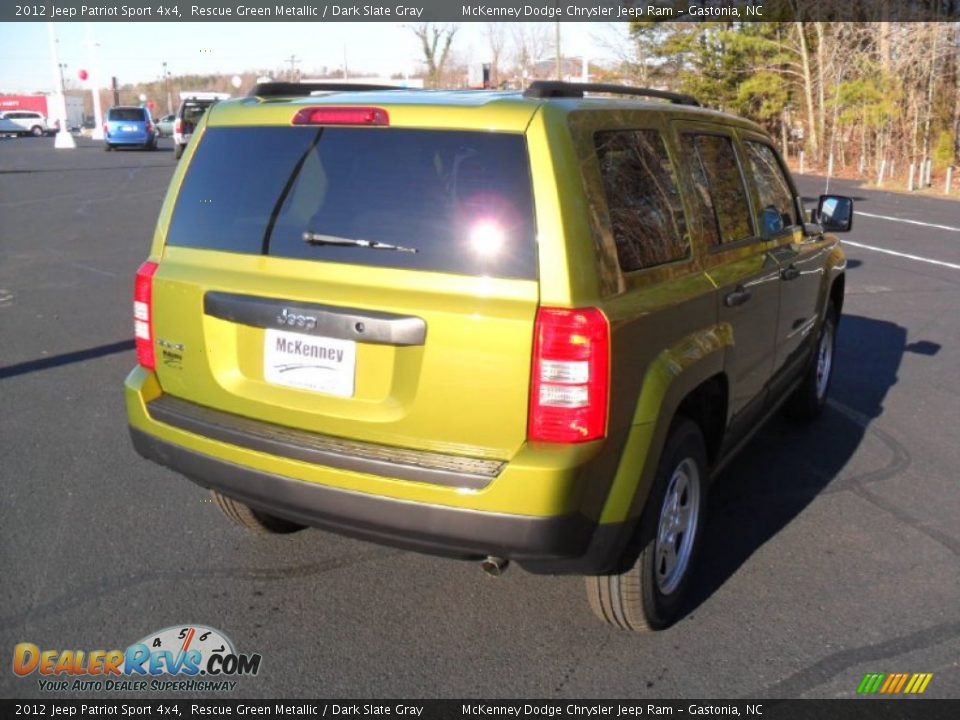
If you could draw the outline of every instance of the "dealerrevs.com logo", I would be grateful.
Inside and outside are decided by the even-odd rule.
[[[147,636],[123,650],[70,650],[42,649],[31,643],[19,643],[14,648],[13,673],[25,678],[36,674],[40,691],[179,691],[188,692],[211,691],[232,691],[237,685],[236,677],[256,675],[260,670],[261,655],[237,653],[231,640],[219,630],[201,625],[171,626]]]

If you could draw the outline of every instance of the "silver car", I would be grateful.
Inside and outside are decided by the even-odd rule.
[[[20,135],[31,135],[35,137],[41,137],[50,129],[46,117],[39,112],[26,110],[9,110],[0,113],[0,133],[10,133]]]

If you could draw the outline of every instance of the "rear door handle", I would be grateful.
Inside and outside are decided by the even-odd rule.
[[[797,279],[800,275],[800,271],[793,265],[791,265],[781,270],[780,277],[785,281],[789,281]]]
[[[752,291],[742,286],[737,286],[734,290],[726,295],[724,299],[724,302],[727,307],[733,307],[741,305],[747,302],[752,296]]]

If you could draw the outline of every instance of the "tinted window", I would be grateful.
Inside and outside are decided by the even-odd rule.
[[[692,173],[696,190],[695,199],[701,219],[701,226],[708,243],[713,244],[734,242],[754,236],[747,195],[731,138],[715,135],[684,135],[683,142],[691,152]]]
[[[632,271],[681,259],[688,255],[685,218],[674,171],[659,133],[654,130],[600,132],[594,135],[604,192],[621,270]]]
[[[112,121],[143,121],[145,118],[145,111],[140,108],[111,108],[108,115],[108,119]]]
[[[390,128],[230,127],[206,130],[185,177],[166,238],[169,244],[305,259],[503,277],[536,278],[536,255],[532,197],[526,146],[523,136],[483,132],[433,131]],[[336,245],[349,239],[400,246],[417,252]],[[305,233],[321,242],[306,242]]]
[[[757,223],[764,238],[769,238],[789,227],[796,224],[796,214],[792,191],[774,151],[768,145],[756,142],[746,141],[745,146],[749,163],[760,200],[758,211]]]

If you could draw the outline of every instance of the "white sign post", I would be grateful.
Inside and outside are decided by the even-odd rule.
[[[55,137],[55,149],[76,149],[76,144],[67,127],[67,120],[66,107],[63,90],[54,26],[53,22],[48,22],[49,37],[52,63],[53,80],[56,90],[53,96],[53,110],[57,115],[59,122],[59,129]],[[50,108],[48,106],[48,115]]]

